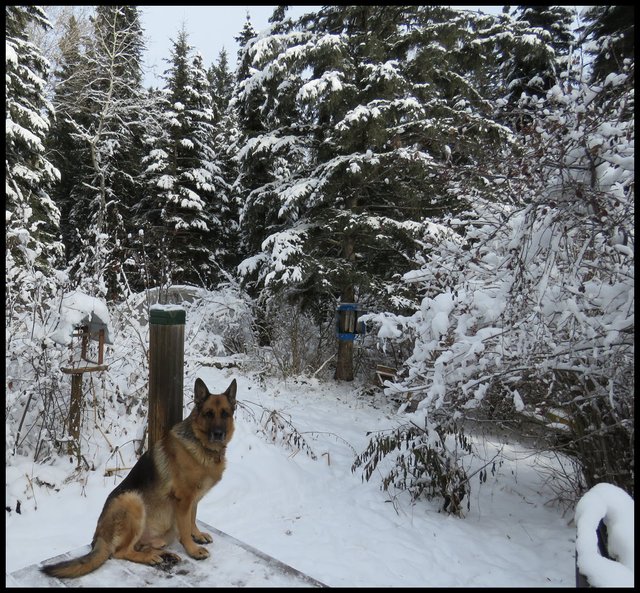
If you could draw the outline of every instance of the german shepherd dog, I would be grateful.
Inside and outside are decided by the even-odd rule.
[[[78,577],[95,570],[111,557],[152,565],[177,562],[182,559],[176,554],[162,550],[177,536],[189,556],[196,559],[206,559],[210,554],[205,548],[195,544],[207,544],[213,542],[210,534],[199,531],[195,523],[198,501],[221,479],[225,466],[225,448],[233,436],[237,386],[235,378],[225,392],[220,394],[211,394],[202,380],[198,378],[195,383],[195,405],[189,416],[177,424],[148,451],[143,454],[125,478],[108,496],[98,521],[89,553],[79,558],[41,567],[44,573],[57,577]]]

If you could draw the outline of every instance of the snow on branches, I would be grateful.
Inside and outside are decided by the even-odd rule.
[[[626,158],[633,153],[633,116],[627,109],[633,101],[632,89],[612,97],[606,86],[575,86],[551,89],[545,102],[537,103],[537,118],[524,132],[521,159],[500,203],[478,198],[467,213],[443,221],[456,231],[444,240],[431,243],[419,270],[405,275],[405,283],[415,286],[422,299],[418,310],[410,317],[378,315],[381,341],[413,341],[413,353],[405,363],[405,377],[396,389],[408,391],[420,400],[416,414],[429,416],[444,408],[455,418],[489,414],[502,423],[517,417],[541,429],[549,444],[579,458],[587,487],[604,475],[619,485],[633,489],[632,467],[624,451],[631,452],[633,438],[634,228],[633,164]],[[623,451],[618,459],[606,459],[605,448]]]

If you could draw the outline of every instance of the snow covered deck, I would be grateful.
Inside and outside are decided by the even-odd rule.
[[[7,577],[6,585],[16,587],[208,587],[326,587],[322,583],[238,540],[198,520],[200,529],[210,533],[214,539],[207,547],[211,554],[207,560],[197,561],[187,556],[179,544],[175,543],[167,548],[181,555],[183,561],[165,569],[132,563],[128,561],[112,559],[92,573],[77,579],[58,579],[41,574],[38,565],[32,565],[13,572]],[[90,550],[88,545],[49,560],[46,564],[80,556]]]

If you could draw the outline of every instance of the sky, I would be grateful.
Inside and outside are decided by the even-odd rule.
[[[217,60],[221,49],[226,49],[230,67],[234,67],[237,56],[238,46],[234,38],[240,34],[246,21],[247,11],[255,31],[260,31],[269,26],[268,20],[271,16],[275,6],[261,5],[236,5],[232,6],[140,6],[143,28],[145,32],[147,44],[145,86],[164,86],[159,76],[167,69],[168,64],[164,60],[170,57],[171,39],[175,40],[183,24],[189,35],[189,43],[202,54],[206,68]],[[290,6],[287,12],[287,16],[294,18],[320,8],[320,6]]]
[[[230,68],[235,66],[237,56],[238,46],[234,38],[239,35],[244,26],[248,11],[253,28],[258,32],[270,26],[268,21],[276,5],[235,5],[233,6],[139,6],[142,17],[142,24],[145,31],[147,44],[145,86],[163,86],[163,82],[159,77],[167,68],[168,64],[164,60],[170,57],[171,39],[175,40],[183,24],[189,35],[189,43],[202,54],[207,68],[218,59],[220,51],[224,48],[227,52]],[[322,6],[304,5],[288,6],[286,15],[291,18],[297,18],[308,12],[319,10]],[[502,10],[502,6],[458,6],[463,9],[480,9],[485,12],[496,13]]]

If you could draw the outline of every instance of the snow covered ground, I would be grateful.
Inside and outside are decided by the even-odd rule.
[[[481,485],[473,478],[470,510],[464,519],[440,513],[436,502],[421,501],[411,505],[406,494],[381,492],[378,479],[363,483],[359,474],[350,472],[355,452],[361,453],[368,443],[367,432],[394,427],[393,405],[382,409],[371,406],[373,396],[360,393],[355,384],[325,384],[312,380],[260,381],[255,374],[237,369],[202,368],[198,373],[212,391],[221,392],[235,376],[238,381],[237,429],[229,448],[227,470],[221,482],[199,504],[199,519],[331,586],[526,587],[575,587],[575,527],[568,524],[572,514],[545,504],[554,496],[545,478],[534,466],[536,458],[519,446],[507,445],[505,463]],[[74,466],[61,463],[51,466],[36,465],[26,459],[7,468],[7,504],[21,494],[21,513],[6,512],[6,573],[10,573],[89,543],[105,498],[120,478],[104,477],[104,468],[115,466],[114,455],[108,464],[103,454],[96,470],[87,473],[81,483],[75,478],[65,483]],[[263,409],[279,411],[297,429],[317,458],[268,440],[259,423]],[[195,377],[185,377],[186,404]],[[488,459],[494,455],[493,443],[482,444]],[[133,446],[125,437],[120,444],[124,453]],[[24,483],[31,485],[24,496]]]

